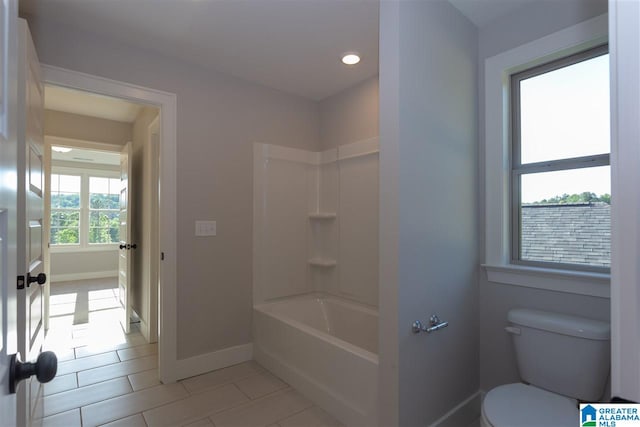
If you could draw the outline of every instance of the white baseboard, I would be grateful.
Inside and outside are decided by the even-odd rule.
[[[227,348],[213,352],[196,356],[186,359],[178,359],[176,365],[176,378],[177,380],[194,376],[218,369],[234,365],[251,360],[253,356],[253,344],[250,343]]]
[[[51,274],[51,282],[61,282],[83,280],[103,278],[116,277],[118,276],[118,270],[112,270],[110,271],[104,271],[92,272],[80,273],[58,274]]]
[[[430,425],[430,427],[456,427],[468,425],[480,417],[483,393],[479,390],[457,405],[454,408]]]

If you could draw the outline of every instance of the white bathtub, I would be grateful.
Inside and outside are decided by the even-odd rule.
[[[254,306],[254,358],[348,426],[373,426],[376,416],[378,361],[377,351],[378,343],[378,314],[376,310],[338,298],[321,295],[307,295]]]

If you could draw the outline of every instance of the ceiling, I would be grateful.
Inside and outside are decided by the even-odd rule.
[[[135,120],[142,106],[125,100],[56,86],[45,85],[45,109],[70,113],[122,122],[133,123]]]
[[[21,13],[73,27],[175,58],[306,98],[318,101],[378,74],[379,0],[112,0],[106,1],[54,0],[20,0]],[[520,7],[540,0],[448,0],[480,29]],[[360,52],[362,63],[348,68],[340,62],[341,54],[349,51]]]
[[[101,151],[71,147],[71,151],[64,153],[59,152],[55,150],[52,150],[52,159],[55,161],[61,161],[77,163],[88,163],[113,166],[120,166],[120,152],[115,152]]]
[[[20,0],[21,13],[74,27],[192,63],[313,100],[321,100],[378,74],[378,26],[379,4],[377,0],[137,0],[84,1],[74,0]],[[348,68],[340,62],[342,52],[357,51],[363,56],[360,64]]]
[[[512,12],[513,11],[527,4],[533,3],[541,0],[448,0],[452,4],[479,28],[483,28],[493,21]]]

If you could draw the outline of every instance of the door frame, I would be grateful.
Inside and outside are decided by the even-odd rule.
[[[159,151],[160,159],[159,182],[158,225],[159,247],[164,255],[164,260],[159,263],[160,267],[158,272],[159,284],[158,292],[159,306],[158,350],[159,378],[164,383],[171,383],[177,381],[177,229],[176,164],[177,142],[177,98],[175,94],[53,66],[42,64],[44,83],[125,99],[133,102],[151,105],[160,109],[160,130]]]

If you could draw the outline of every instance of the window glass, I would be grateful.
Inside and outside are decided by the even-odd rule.
[[[523,175],[521,181],[521,196],[520,217],[521,225],[520,248],[521,260],[583,265],[608,268],[610,264],[611,239],[610,230],[610,166],[603,166]]]
[[[52,244],[65,245],[75,245],[79,244],[80,228],[81,187],[81,176],[75,175],[52,174],[51,185],[51,232],[50,241]]]
[[[609,74],[608,67],[609,55],[606,54],[565,67],[528,78],[520,81],[520,110],[521,160],[522,164],[609,153]]]
[[[79,209],[81,204],[80,196],[81,178],[80,176],[72,175],[61,175],[53,174],[52,177],[51,204],[52,208],[70,208]]]
[[[111,178],[101,177],[89,177],[89,206],[90,210],[89,221],[89,244],[96,244],[115,243],[119,241],[119,192],[120,180]]]

